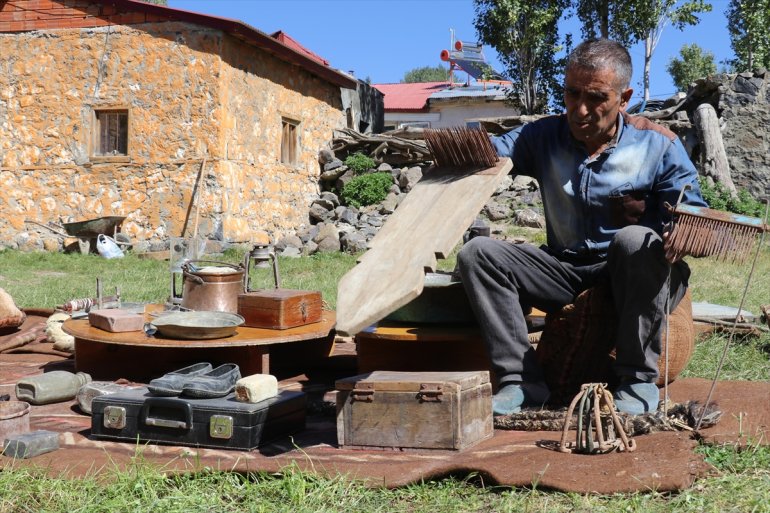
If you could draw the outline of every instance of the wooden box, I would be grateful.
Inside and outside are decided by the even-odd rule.
[[[322,311],[322,299],[320,291],[313,291],[276,288],[255,291],[239,294],[238,299],[238,313],[245,318],[244,326],[272,329],[286,329],[313,323],[321,321]]]
[[[416,449],[464,449],[493,436],[493,421],[491,400],[492,392],[488,371],[444,372],[412,372],[377,371],[337,380],[337,428],[338,442],[341,447]]]

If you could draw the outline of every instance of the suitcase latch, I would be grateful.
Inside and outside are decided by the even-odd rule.
[[[355,388],[351,391],[351,401],[373,402],[374,398],[374,385],[370,383],[358,383]]]
[[[443,387],[441,384],[429,383],[420,384],[420,388],[417,397],[420,402],[441,402],[441,397],[443,393]]]
[[[212,438],[223,439],[230,439],[233,434],[233,419],[231,416],[221,415],[212,415],[210,419],[209,428],[209,433]]]
[[[123,429],[126,425],[126,410],[124,407],[116,406],[105,406],[103,413],[103,424],[105,428],[114,429]]]

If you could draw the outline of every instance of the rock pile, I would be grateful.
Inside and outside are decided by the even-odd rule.
[[[338,252],[358,253],[366,250],[367,245],[413,187],[424,175],[430,173],[432,164],[428,161],[415,165],[396,167],[385,161],[367,172],[389,172],[393,178],[393,183],[387,196],[381,203],[359,208],[343,204],[341,200],[341,193],[344,187],[356,174],[329,150],[322,150],[319,154],[319,162],[322,168],[320,179],[320,195],[312,204],[308,213],[308,224],[293,234],[279,239],[275,245],[277,253],[284,256],[295,256],[308,255],[318,252]],[[473,226],[477,229],[481,226],[490,225],[492,234],[502,234],[506,225],[513,225],[537,228],[545,228],[537,182],[532,178],[520,176],[515,178],[507,177],[487,203]]]

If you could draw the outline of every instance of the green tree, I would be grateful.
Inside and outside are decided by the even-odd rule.
[[[620,2],[609,0],[575,0],[575,12],[581,24],[583,37],[602,37],[614,39],[629,47],[640,40],[645,42],[645,57],[643,73],[643,96],[645,100],[649,99],[651,59],[665,28],[669,23],[680,31],[687,25],[695,25],[699,22],[698,13],[711,11],[712,6],[703,0],[631,0]]]
[[[731,46],[736,56],[735,60],[727,61],[735,71],[750,71],[760,67],[770,68],[770,32],[767,27],[770,26],[770,0],[731,0],[726,12],[731,41]]]
[[[700,47],[694,43],[690,45],[684,44],[679,51],[680,58],[674,57],[670,59],[666,69],[671,76],[674,83],[680,91],[687,91],[689,85],[697,79],[705,77],[716,73],[717,71],[714,54],[711,52],[706,52]]]
[[[570,0],[474,0],[475,17],[474,24],[480,40],[496,49],[509,77],[513,84],[510,98],[520,105],[524,113],[529,114],[546,112],[550,101],[561,88],[561,76],[564,64],[563,59],[557,59],[557,54],[562,48],[559,43],[558,22],[564,10],[569,7]]]
[[[434,66],[436,67],[427,66],[415,68],[405,73],[404,77],[401,81],[401,83],[442,82],[448,80],[448,69],[440,65]]]

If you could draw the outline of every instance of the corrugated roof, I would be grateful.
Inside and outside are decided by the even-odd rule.
[[[507,88],[497,85],[481,85],[475,84],[470,86],[457,86],[450,89],[449,88],[436,92],[430,96],[430,99],[449,99],[465,97],[469,97],[486,98],[492,100],[501,100],[505,99]]]
[[[426,82],[422,83],[411,83],[379,84],[373,85],[384,94],[384,108],[385,112],[392,111],[418,111],[427,110],[428,106],[427,101],[431,95],[448,87],[448,82]]]

